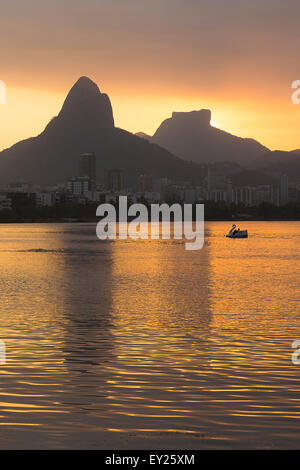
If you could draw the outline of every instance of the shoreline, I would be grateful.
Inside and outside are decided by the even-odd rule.
[[[31,219],[15,220],[6,220],[0,221],[0,225],[17,224],[54,224],[64,224],[93,223],[97,224],[101,219],[70,219],[66,218],[64,219],[39,219],[35,220]],[[209,219],[205,219],[204,222],[229,222],[227,223],[236,222],[300,222],[300,218],[240,218],[236,218],[229,219],[213,218]],[[135,217],[128,217],[128,222],[134,221]],[[116,222],[118,223],[121,221],[117,219]],[[151,223],[150,219],[147,223]],[[194,219],[193,222],[197,222]],[[173,222],[171,219],[171,223]]]

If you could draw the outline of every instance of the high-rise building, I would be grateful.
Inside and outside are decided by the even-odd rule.
[[[88,177],[90,181],[90,189],[95,191],[96,187],[96,157],[95,153],[84,153],[80,155],[79,160],[79,176],[84,177]]]
[[[217,203],[220,202],[227,202],[227,198],[228,196],[226,191],[221,189],[213,189],[209,191],[208,192],[208,199],[209,201],[213,201]]]
[[[282,205],[284,205],[288,204],[289,194],[289,180],[287,175],[282,175],[280,179],[280,204]]]
[[[140,175],[139,178],[138,182],[139,184],[139,192],[143,193],[146,192],[152,192],[153,188],[153,179],[151,175],[149,175],[143,174],[145,175]]]
[[[255,187],[254,198],[254,204],[257,206],[264,203],[273,204],[274,202],[274,189],[272,185],[262,185]]]
[[[47,207],[47,206],[51,206],[53,205],[55,201],[55,197],[54,193],[50,192],[40,191],[35,193],[36,201],[36,206]]]
[[[0,195],[0,211],[9,210],[13,209],[12,208],[12,199],[4,195]]]
[[[90,189],[90,181],[89,177],[84,176],[82,177],[74,177],[67,182],[67,188],[69,192],[73,195],[78,196],[85,195]]]
[[[232,191],[232,199],[235,204],[243,204],[248,207],[250,207],[254,205],[255,188],[253,187],[244,186],[242,187],[235,187]]]
[[[170,181],[166,178],[155,178],[152,183],[153,189],[153,191],[158,192],[162,194],[163,192],[170,183]]]
[[[123,190],[124,188],[124,175],[123,170],[117,169],[113,169],[108,172],[108,186],[110,191],[115,192],[119,192]]]

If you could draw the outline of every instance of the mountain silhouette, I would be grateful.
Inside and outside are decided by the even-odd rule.
[[[290,151],[271,151],[265,154],[259,159],[255,163],[254,161],[254,166],[260,170],[270,175],[279,177],[284,174],[288,175],[291,182],[298,182],[300,178],[300,149],[296,150]]]
[[[107,170],[114,168],[120,168],[124,170],[126,180],[129,185],[136,185],[138,174],[147,173],[157,177],[166,176],[170,178],[188,180],[197,182],[204,176],[205,170],[199,165],[184,161],[162,148],[121,129],[115,127],[112,108],[109,97],[100,91],[97,85],[87,77],[81,77],[72,88],[68,94],[58,116],[52,119],[41,134],[18,143],[0,153],[0,182],[5,183],[17,179],[24,179],[29,182],[44,185],[62,183],[69,178],[78,174],[79,153],[96,152],[98,180],[105,183]]]
[[[136,133],[135,134],[135,135],[141,138],[143,138],[150,141],[151,140],[151,136],[143,132],[138,132]]]
[[[188,161],[201,162],[210,162],[227,161],[236,162],[242,165],[247,166],[259,156],[268,151],[268,149],[253,139],[238,137],[217,128],[211,126],[211,111],[203,109],[199,111],[185,112],[174,112],[171,118],[164,120],[150,140],[150,141],[159,145],[165,148],[174,154]]]

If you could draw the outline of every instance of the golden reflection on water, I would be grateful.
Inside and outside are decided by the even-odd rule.
[[[79,442],[92,432],[93,440],[90,446],[99,446],[98,432],[170,433],[204,438],[221,446],[242,445],[252,440],[263,445],[278,445],[298,442],[298,423],[300,408],[300,368],[291,364],[291,342],[299,337],[299,223],[246,222],[251,237],[247,240],[228,240],[224,236],[229,226],[225,223],[207,223],[205,248],[197,252],[186,251],[182,241],[123,241],[101,242],[96,239],[94,225],[85,224],[72,225],[2,225],[0,235],[1,338],[7,344],[7,365],[0,369],[0,424],[6,428],[1,446],[30,445],[33,438],[27,427],[37,428],[48,446],[60,446],[73,439],[76,431]]]

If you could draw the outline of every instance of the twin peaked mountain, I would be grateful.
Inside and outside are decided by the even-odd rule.
[[[71,89],[58,116],[52,119],[40,135],[20,142],[0,153],[0,179],[1,183],[21,178],[30,182],[44,185],[63,182],[78,173],[78,157],[80,153],[95,152],[97,156],[98,179],[102,181],[107,170],[116,167],[123,169],[128,183],[132,185],[136,183],[137,175],[145,173],[180,180],[199,181],[203,176],[203,169],[199,162],[225,161],[244,162],[256,159],[268,150],[257,142],[250,139],[242,139],[210,126],[210,112],[205,110],[189,113],[174,113],[172,118],[164,122],[150,141],[115,127],[112,108],[109,97],[101,92],[96,84],[86,77],[81,77]]]

